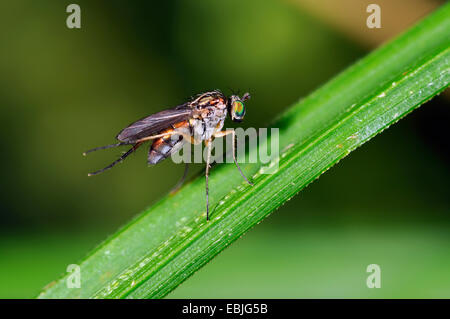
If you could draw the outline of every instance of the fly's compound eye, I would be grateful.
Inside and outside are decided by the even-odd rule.
[[[242,121],[243,117],[244,119],[245,111],[245,106],[243,102],[239,100],[235,101],[234,100],[232,107],[232,117],[233,121]]]

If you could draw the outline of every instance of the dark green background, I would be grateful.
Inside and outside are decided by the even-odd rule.
[[[171,189],[182,173],[183,167],[168,161],[154,167],[147,167],[144,149],[113,170],[89,179],[85,174],[104,166],[119,156],[121,150],[110,150],[82,158],[83,150],[113,142],[118,131],[131,122],[148,114],[183,102],[193,94],[212,89],[249,91],[252,95],[242,127],[264,127],[279,113],[367,53],[362,47],[287,2],[273,1],[196,1],[77,1],[82,10],[82,29],[73,31],[65,26],[67,1],[5,1],[1,3],[0,91],[2,168],[0,224],[0,298],[35,297],[43,286],[56,278],[104,238]],[[450,297],[450,270],[449,148],[447,128],[449,122],[448,99],[441,95],[350,155],[201,270],[169,296],[175,298],[212,297]],[[367,289],[366,266],[373,263],[381,265],[382,289]]]

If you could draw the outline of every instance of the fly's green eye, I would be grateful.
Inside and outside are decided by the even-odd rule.
[[[233,106],[233,110],[236,117],[243,117],[245,113],[245,108],[243,102],[239,101],[235,101]]]

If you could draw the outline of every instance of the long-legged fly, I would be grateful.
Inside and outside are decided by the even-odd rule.
[[[99,147],[86,151],[83,155],[93,151],[127,145],[134,145],[118,159],[103,169],[87,174],[91,176],[99,174],[121,162],[145,142],[152,141],[148,155],[148,164],[157,164],[182,148],[184,143],[200,144],[204,140],[207,151],[206,166],[206,202],[207,220],[209,220],[209,198],[208,183],[211,155],[211,144],[213,139],[231,134],[232,140],[233,159],[241,175],[248,184],[253,185],[242,172],[236,159],[235,142],[235,130],[222,130],[227,112],[233,121],[241,122],[245,115],[245,107],[244,102],[250,98],[250,94],[246,93],[241,97],[234,95],[227,97],[218,90],[215,90],[198,95],[189,101],[173,108],[159,112],[132,123],[120,132],[116,137],[119,143]],[[179,188],[187,175],[188,163],[186,163],[185,171],[182,178],[175,188]]]

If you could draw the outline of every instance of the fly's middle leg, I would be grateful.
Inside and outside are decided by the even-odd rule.
[[[206,207],[207,217],[207,221],[209,221],[209,188],[208,184],[209,174],[210,165],[211,153],[211,139],[205,141],[205,145],[207,149],[206,169],[205,178],[206,178],[205,182],[206,188]]]

